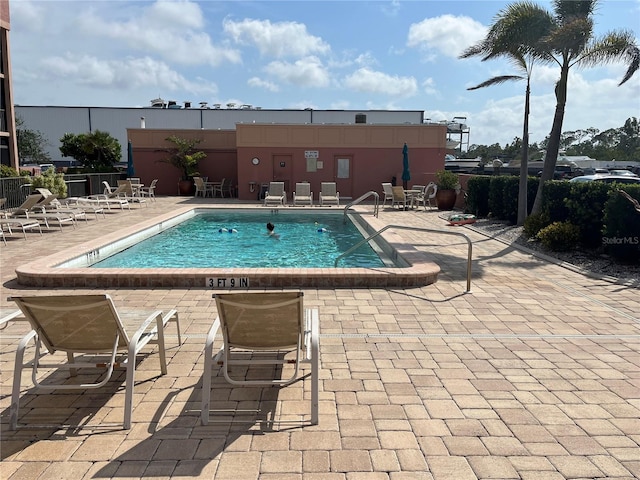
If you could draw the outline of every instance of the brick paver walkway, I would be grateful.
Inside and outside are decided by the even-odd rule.
[[[33,424],[70,420],[84,425],[79,428],[22,428],[15,432],[7,430],[15,347],[27,329],[24,323],[12,323],[0,333],[1,401],[1,479],[171,478],[352,480],[463,479],[630,479],[640,477],[640,378],[639,285],[618,285],[595,279],[549,263],[462,227],[455,227],[474,241],[472,294],[464,294],[466,243],[450,236],[402,230],[398,234],[433,257],[443,270],[436,284],[418,289],[305,289],[305,303],[320,310],[321,346],[320,425],[308,426],[310,388],[307,379],[282,389],[232,389],[221,378],[214,378],[214,407],[262,408],[257,421],[246,423],[221,422],[202,427],[199,422],[204,336],[216,314],[210,289],[119,289],[108,292],[122,308],[178,308],[186,339],[180,348],[168,329],[168,376],[157,377],[157,353],[142,359],[135,389],[133,429],[122,431],[123,374],[103,390],[34,395],[24,380],[20,423]],[[8,295],[30,292],[15,283],[15,266],[66,249],[109,231],[188,202],[205,202],[182,198],[163,198],[149,207],[111,214],[105,219],[28,237],[27,242],[17,237],[1,248],[2,308],[12,308]],[[447,229],[437,212],[381,210],[380,219],[386,223]],[[370,215],[371,206],[358,208]]]

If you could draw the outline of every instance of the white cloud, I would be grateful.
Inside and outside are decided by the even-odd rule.
[[[176,2],[155,2],[140,14],[125,21],[103,19],[96,11],[88,11],[81,14],[77,20],[80,30],[89,38],[99,36],[109,38],[118,44],[123,44],[148,54],[152,52],[157,55],[173,62],[188,65],[207,65],[217,66],[227,62],[236,64],[241,62],[240,52],[236,49],[213,45],[210,36],[206,33],[199,30],[205,25],[199,5],[186,1]]]
[[[417,47],[424,50],[432,56],[434,51],[446,56],[457,58],[463,50],[483,39],[487,30],[485,26],[469,17],[446,14],[438,17],[428,18],[420,22],[410,25],[407,43],[408,47]]]
[[[310,56],[293,62],[275,61],[268,64],[264,69],[268,74],[288,83],[299,86],[308,87],[325,87],[329,85],[330,81],[329,75],[322,63],[317,57]]]
[[[275,83],[267,81],[257,77],[252,77],[247,81],[247,85],[252,87],[261,88],[273,92],[278,92],[280,89]]]
[[[294,22],[283,22],[273,23],[268,20],[261,20],[247,19],[237,22],[228,19],[223,22],[224,32],[229,35],[237,43],[243,45],[251,45],[257,48],[262,55],[278,58],[287,57],[302,57],[313,54],[326,54],[330,52],[330,46],[319,37],[309,34],[305,24]]]
[[[148,57],[140,58],[129,58],[122,60],[102,60],[92,56],[67,54],[61,57],[51,57],[42,61],[39,69],[40,77],[61,78],[73,84],[95,88],[116,88],[122,90],[132,90],[142,87],[156,87],[173,91],[184,91],[196,94],[211,94],[217,91],[216,84],[205,81],[193,82],[169,68],[165,63],[156,61]]]
[[[371,70],[367,68],[361,68],[345,78],[344,85],[348,88],[356,91],[363,92],[383,94],[395,96],[410,97],[416,94],[418,89],[415,77],[406,77],[392,76],[382,72]]]

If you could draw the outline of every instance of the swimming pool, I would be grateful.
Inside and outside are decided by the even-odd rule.
[[[38,287],[107,288],[123,287],[128,288],[206,288],[210,289],[257,288],[334,288],[409,287],[429,285],[436,282],[440,269],[427,255],[406,242],[398,235],[388,230],[378,237],[378,247],[393,264],[380,267],[312,268],[280,268],[274,267],[252,268],[245,267],[131,268],[90,268],[94,263],[131,246],[157,233],[170,229],[199,214],[218,213],[227,209],[234,215],[255,212],[264,214],[270,212],[263,208],[213,205],[209,206],[185,206],[117,231],[105,233],[102,237],[82,244],[70,251],[63,251],[16,267],[17,282],[21,285]],[[355,211],[349,215],[355,225],[369,235],[387,226],[376,217],[362,215]],[[296,213],[305,212],[316,217],[320,208],[296,209]],[[288,209],[282,209],[279,219],[288,214]]]
[[[363,239],[362,233],[352,221],[345,221],[342,213],[316,212],[312,215],[297,212],[273,214],[268,211],[254,212],[225,211],[201,212],[179,224],[142,241],[91,265],[92,268],[199,268],[208,267],[231,268],[264,268],[268,267],[287,268],[332,268],[339,255]],[[380,249],[376,251],[367,243],[340,261],[339,268],[356,267],[376,268],[394,264],[391,260],[383,261],[384,252]],[[274,235],[267,235],[266,222],[276,224]]]

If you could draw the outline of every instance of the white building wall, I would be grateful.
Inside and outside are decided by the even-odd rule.
[[[127,128],[141,128],[141,117],[145,118],[145,128],[154,129],[221,129],[234,130],[237,123],[316,124],[354,124],[357,114],[365,115],[367,124],[421,124],[424,116],[424,111],[310,110],[217,109],[202,109],[198,108],[182,109],[138,108],[39,106],[23,106],[15,105],[16,115],[24,120],[24,128],[41,132],[47,141],[46,150],[52,160],[66,160],[60,153],[60,139],[66,133],[80,134],[99,130],[107,132],[119,141],[122,147],[122,162],[127,160]]]

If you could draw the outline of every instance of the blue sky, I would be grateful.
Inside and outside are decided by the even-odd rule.
[[[494,15],[510,3],[501,1],[187,1],[150,1],[101,0],[81,1],[10,0],[12,69],[16,105],[69,105],[126,107],[148,106],[151,99],[198,102],[248,104],[265,109],[337,109],[360,110],[390,109],[425,110],[425,117],[435,121],[467,116],[471,144],[507,143],[522,135],[524,81],[467,92],[467,88],[495,75],[515,73],[507,62],[456,58],[464,49],[482,39]],[[621,87],[617,86],[626,68],[619,63],[597,68],[572,71],[564,130],[594,127],[600,130],[622,126],[627,118],[640,115],[640,72]],[[532,88],[531,141],[541,141],[550,131],[555,105],[553,88],[560,72],[557,67],[539,65],[534,71]],[[614,29],[628,29],[640,37],[640,0],[602,1],[596,14],[596,36]],[[550,9],[552,4],[541,0],[538,4]]]

